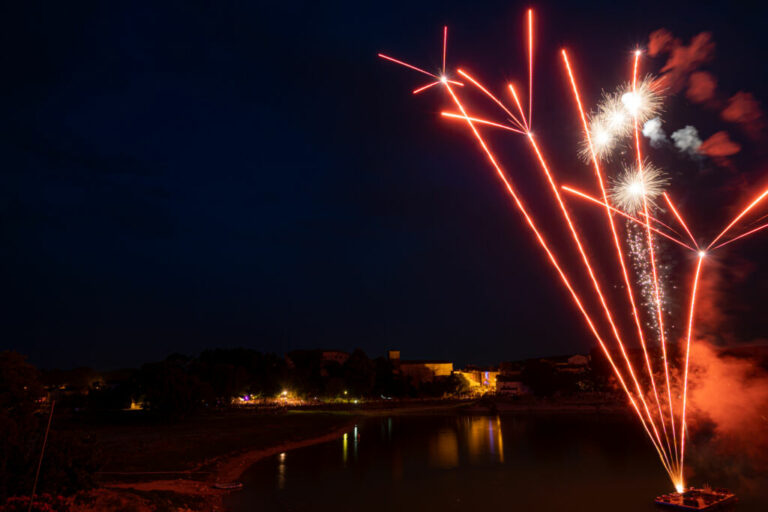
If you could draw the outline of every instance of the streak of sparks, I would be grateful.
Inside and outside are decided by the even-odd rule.
[[[384,54],[379,53],[378,55],[379,57],[392,62],[411,69],[419,72],[434,78],[440,82],[440,77],[437,76],[422,69],[402,61],[388,56]]]
[[[768,228],[768,223],[760,226],[744,233],[726,241],[721,243],[713,248],[712,250],[716,250],[737,240],[741,239],[766,228]]]
[[[694,245],[698,250],[698,244],[692,234],[687,225],[667,194],[663,192],[663,196],[667,204],[680,224],[688,235]]]
[[[650,220],[654,223],[664,227],[679,236],[680,232],[676,230],[676,229],[653,216],[650,216]],[[644,217],[644,213],[639,211],[639,215]]]
[[[421,92],[441,83],[440,79],[437,81],[433,82],[426,85],[418,88],[412,91],[413,95],[417,94],[421,93]]]
[[[686,350],[684,372],[683,401],[681,416],[681,438],[679,468],[679,482],[684,482],[683,467],[684,469],[685,442],[686,424],[686,414],[688,383],[688,375],[690,355],[690,347],[693,330],[696,293],[701,269],[703,261],[706,255],[702,250],[699,255],[692,286],[686,343]]]
[[[610,309],[606,301],[582,243],[559,192],[558,187],[553,178],[544,157],[535,141],[533,135],[527,130],[528,138],[549,184],[573,239],[577,247],[583,263],[595,291],[598,297],[604,313],[624,358],[631,378],[635,385],[638,396],[645,410],[652,428],[656,437],[654,438],[646,426],[644,417],[640,413],[640,419],[647,431],[663,462],[668,463],[662,454],[661,440],[646,402],[638,380],[630,361],[620,334],[614,320]],[[526,119],[519,98],[513,85],[509,84],[509,88],[525,125],[527,129],[529,125]],[[459,72],[484,92],[488,90],[466,74]],[[502,105],[505,111],[509,111]]]
[[[532,126],[532,117],[533,95],[533,9],[528,9],[528,47],[529,53],[529,82],[528,97],[529,101],[528,110],[528,122],[529,126]]]
[[[446,68],[447,43],[447,39],[448,27],[444,26],[443,37],[443,41],[442,64],[442,75],[440,76],[445,76]]]
[[[677,239],[658,229],[651,226],[646,222],[633,216],[598,199],[574,188],[569,186],[564,185],[560,188],[570,193],[577,196],[607,208],[611,211],[620,215],[634,222],[642,227],[647,228],[656,233],[681,246],[695,253],[696,249],[678,239]]]
[[[650,378],[655,399],[659,413],[660,422],[663,430],[668,450],[670,446],[660,401],[646,344],[643,330],[628,273],[621,246],[611,212],[614,210],[608,203],[607,193],[598,158],[590,136],[590,130],[584,108],[582,104],[578,86],[565,49],[562,49],[562,55],[582,123],[589,150],[595,171],[596,177],[600,187],[606,214],[610,227],[622,273],[629,302],[631,306],[632,314],[637,330],[640,343],[642,348],[648,374]],[[666,455],[668,465],[670,455]],[[650,218],[646,214],[646,221]]]
[[[449,84],[446,88],[457,106],[464,116],[474,135],[492,165],[503,182],[507,190],[512,197],[516,205],[547,255],[550,262],[554,267],[573,299],[603,351],[636,413],[649,437],[653,440],[653,436],[646,425],[642,414],[633,395],[629,389],[621,373],[615,363],[608,349],[596,328],[592,319],[584,307],[580,299],[547,243],[538,229],[532,218],[515,191],[493,154],[467,114],[465,109]],[[668,473],[673,473],[663,456],[661,449],[652,441]]]
[[[651,232],[650,222],[646,223],[648,249],[653,278],[654,291],[656,302],[658,318],[659,333],[668,398],[668,405],[674,450],[677,458],[676,431],[674,417],[674,412],[669,373],[669,368],[666,344],[660,288],[653,239]],[[635,144],[636,150],[638,171],[643,177],[643,164],[640,143],[639,120],[641,104],[633,111],[634,123]],[[635,54],[632,77],[632,92],[635,98],[640,98],[637,85],[638,67],[641,53],[638,49]],[[649,217],[648,198],[643,194],[643,211],[647,220]]]
[[[709,245],[707,249],[711,248],[717,241],[721,238],[743,217],[765,198],[768,194],[768,189],[766,189],[754,200],[735,217],[721,232]]]
[[[525,134],[525,132],[519,130],[505,125],[487,120],[474,117],[469,117],[470,120],[476,123],[491,126],[521,134]],[[466,116],[454,113],[446,112],[441,112],[441,115],[448,118],[466,120],[467,118]]]
[[[495,103],[518,125],[521,130],[527,131],[527,128],[524,123],[519,120],[504,104],[489,91],[476,80],[462,69],[460,69],[456,72],[468,80],[479,89]]]

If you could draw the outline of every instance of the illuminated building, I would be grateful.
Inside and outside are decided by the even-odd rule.
[[[482,368],[469,366],[463,370],[457,370],[453,374],[463,377],[469,385],[472,393],[479,394],[491,393],[496,392],[497,386],[497,379],[500,373],[497,368]]]
[[[430,382],[441,377],[449,377],[453,372],[453,363],[448,361],[430,360],[400,360],[400,351],[391,349],[388,353],[389,359],[393,366],[394,371],[416,382]]]

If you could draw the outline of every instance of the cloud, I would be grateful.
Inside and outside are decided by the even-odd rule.
[[[699,154],[699,147],[701,146],[702,142],[695,127],[689,125],[670,134],[675,146],[681,153],[686,153],[690,156],[695,156]]]
[[[751,93],[743,92],[738,92],[729,99],[726,106],[721,113],[721,117],[725,120],[733,123],[740,124],[748,134],[756,138],[760,136],[764,125],[763,114],[758,102]]]
[[[711,73],[704,71],[695,71],[689,76],[688,83],[688,88],[686,92],[687,98],[695,103],[706,103],[711,101],[715,98],[716,84],[716,79]]]
[[[643,125],[642,134],[646,137],[650,139],[651,146],[655,148],[661,147],[668,140],[666,135],[661,126],[662,123],[660,117],[656,117],[649,120]]]
[[[700,153],[716,159],[722,158],[736,154],[741,150],[741,146],[737,143],[731,140],[726,131],[719,131],[700,144],[698,151]]]
[[[660,85],[672,93],[677,93],[685,87],[689,74],[705,63],[711,60],[714,55],[715,45],[709,32],[703,32],[693,37],[688,45],[684,45],[679,39],[673,38],[668,31],[661,29],[652,33],[649,39],[649,55],[669,54],[668,60],[661,70]]]

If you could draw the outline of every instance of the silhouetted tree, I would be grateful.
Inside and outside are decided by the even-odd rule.
[[[162,362],[145,364],[141,370],[140,380],[145,402],[149,409],[173,416],[183,416],[199,409],[204,405],[205,387],[199,377],[190,371],[193,361],[185,356],[174,354]]]
[[[526,362],[521,375],[522,382],[537,396],[550,396],[554,394],[557,389],[557,378],[555,370],[549,363],[535,359]]]
[[[13,495],[28,495],[31,491],[35,471],[40,452],[49,409],[43,400],[45,392],[40,382],[40,373],[18,353],[5,351],[0,354],[0,502]],[[38,491],[60,494],[71,494],[92,484],[92,476],[96,468],[91,447],[87,439],[73,432],[60,430],[54,417],[41,469]]]

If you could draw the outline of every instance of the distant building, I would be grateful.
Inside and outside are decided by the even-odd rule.
[[[389,359],[393,366],[394,371],[418,383],[425,382],[432,382],[435,378],[448,377],[453,373],[453,363],[448,361],[430,360],[404,360],[400,359],[400,350],[389,350],[388,355]]]
[[[497,394],[509,396],[518,396],[528,394],[529,392],[528,388],[518,378],[504,375],[498,375],[496,382],[496,390]]]
[[[492,393],[497,391],[497,380],[500,374],[499,368],[486,368],[469,366],[463,370],[454,371],[454,374],[463,377],[468,383],[472,392],[478,394]]]

